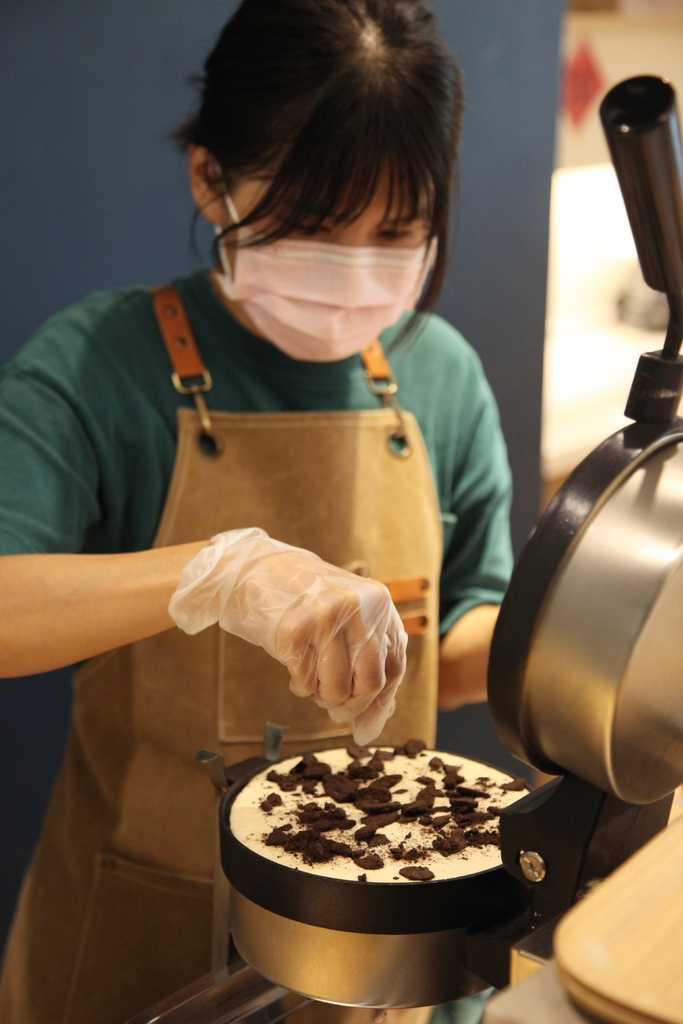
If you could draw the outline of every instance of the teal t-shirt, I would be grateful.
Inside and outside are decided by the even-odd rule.
[[[117,552],[147,549],[152,543],[169,487],[176,449],[176,409],[193,401],[178,394],[171,383],[171,368],[153,313],[149,290],[141,287],[94,294],[49,320],[5,369],[0,380],[0,554],[48,552]],[[442,632],[468,609],[482,603],[501,601],[512,563],[509,535],[510,474],[496,406],[477,355],[458,332],[437,316],[428,315],[416,337],[391,345],[401,323],[381,336],[396,380],[400,404],[416,416],[425,440],[436,482],[444,528],[444,556],[441,589]],[[214,410],[243,412],[372,409],[380,402],[368,389],[360,355],[329,364],[296,361],[239,325],[215,295],[205,271],[174,282],[184,304],[214,385],[206,400]]]

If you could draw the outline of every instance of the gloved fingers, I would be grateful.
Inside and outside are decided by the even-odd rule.
[[[355,661],[351,694],[347,700],[335,706],[327,706],[328,715],[336,722],[354,721],[353,730],[354,740],[364,745],[377,737],[381,732],[387,720],[396,710],[396,693],[405,673],[406,660],[407,636],[396,614],[397,629],[392,629],[371,638],[358,654]],[[374,686],[369,688],[363,680],[363,674],[366,669],[374,675],[378,664],[384,665],[383,682],[378,691]]]
[[[272,654],[286,665],[292,678],[291,689],[298,696],[311,696],[315,691],[325,703],[339,704],[350,695],[352,683],[352,652],[366,637],[367,631],[360,616],[361,600],[353,589],[338,582],[335,578],[317,579],[314,584],[282,614],[274,637]]]
[[[377,737],[381,732],[386,722],[396,709],[396,695],[405,672],[406,662],[407,636],[399,620],[400,632],[393,643],[388,643],[385,663],[386,681],[385,685],[366,708],[359,712],[354,718],[353,734],[355,741],[363,746]]]
[[[335,708],[346,705],[354,697],[353,674],[351,656],[346,635],[341,631],[331,637],[318,656],[316,666],[316,688],[313,699],[318,705],[331,713]],[[353,717],[352,713],[339,720],[347,720]]]
[[[366,745],[379,736],[388,720],[394,713],[396,709],[396,692],[400,683],[399,679],[393,686],[385,688],[375,699],[368,708],[354,718],[353,735],[355,741],[360,745]]]
[[[281,659],[290,673],[290,689],[295,696],[314,698],[318,690],[317,669],[318,653],[316,647],[309,643],[304,643],[292,655],[288,660]]]
[[[367,711],[388,685],[391,689],[375,706],[371,720],[381,722],[374,735],[378,733],[394,706],[393,694],[405,671],[405,651],[407,639],[398,615],[385,587],[372,581],[353,581],[350,588],[344,578],[340,587],[327,585],[313,604],[301,604],[282,620],[277,637],[278,656],[288,667],[291,677],[290,687],[295,694],[310,697],[328,712],[334,721],[345,722],[355,719]]]

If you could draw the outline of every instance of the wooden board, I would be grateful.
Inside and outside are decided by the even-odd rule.
[[[560,979],[570,995],[582,1009],[612,1024],[683,1024],[683,822],[682,818],[654,838],[564,916],[556,931],[554,953]]]

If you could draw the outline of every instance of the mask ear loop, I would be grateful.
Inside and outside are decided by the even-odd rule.
[[[225,287],[226,293],[230,298],[234,298],[234,293],[236,286],[236,278],[237,250],[233,250],[232,256],[234,263],[234,267],[231,267],[229,258],[222,243],[222,237],[226,229],[214,224],[214,230],[219,258],[225,282]],[[240,218],[230,194],[226,191],[224,198],[227,210],[233,224],[239,224]]]

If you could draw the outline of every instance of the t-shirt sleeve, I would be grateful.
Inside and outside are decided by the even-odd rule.
[[[442,505],[444,545],[441,585],[441,633],[445,634],[461,616],[478,605],[501,603],[513,565],[509,520],[512,491],[511,475],[496,402],[477,359],[470,366],[468,385],[470,399],[465,420],[461,425],[458,464],[453,475],[448,506]]]
[[[79,552],[86,547],[89,532],[101,518],[98,465],[85,422],[71,395],[49,375],[11,365],[0,378],[0,554],[60,552]]]

